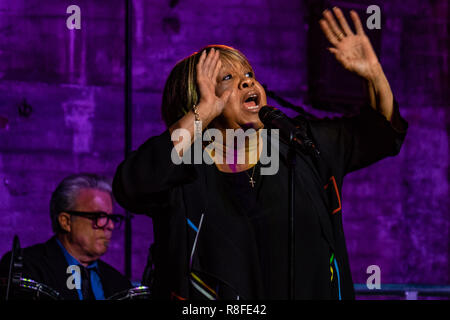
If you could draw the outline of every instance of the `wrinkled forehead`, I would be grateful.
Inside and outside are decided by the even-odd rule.
[[[76,205],[77,209],[92,211],[97,211],[112,212],[112,207],[113,207],[111,195],[106,191],[93,188],[83,188],[79,190],[76,199]]]

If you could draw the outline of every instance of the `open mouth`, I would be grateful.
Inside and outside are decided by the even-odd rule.
[[[248,92],[244,97],[244,101],[243,105],[245,108],[246,109],[250,111],[256,111],[259,109],[260,105],[260,95],[256,92]]]

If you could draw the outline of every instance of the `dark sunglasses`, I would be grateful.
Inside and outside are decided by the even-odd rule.
[[[110,220],[113,222],[115,228],[120,228],[122,222],[125,218],[125,216],[118,214],[108,214],[104,212],[90,212],[70,211],[63,211],[71,215],[77,216],[84,217],[93,221],[93,223],[94,227],[99,228],[105,228],[108,224]]]

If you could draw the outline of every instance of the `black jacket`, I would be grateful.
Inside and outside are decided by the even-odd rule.
[[[197,165],[175,165],[171,160],[172,141],[167,130],[162,135],[150,138],[118,167],[113,184],[114,195],[119,203],[132,212],[146,214],[153,218],[155,245],[154,251],[155,273],[153,292],[155,298],[172,299],[198,298],[193,289],[195,285],[214,298],[235,299],[256,299],[273,298],[262,286],[262,275],[256,266],[258,258],[251,229],[243,216],[238,215],[224,196],[215,166],[203,164]],[[321,153],[320,162],[299,152],[296,156],[296,272],[295,299],[354,299],[354,292],[342,225],[341,192],[344,174],[365,167],[383,158],[398,154],[406,132],[407,124],[399,115],[396,102],[393,123],[397,124],[397,130],[380,114],[369,107],[363,108],[358,116],[345,118],[316,120],[306,123],[307,129]],[[280,239],[275,239],[281,253],[287,251],[287,224],[283,217],[287,217],[287,171],[286,162],[287,146],[280,141],[280,169],[277,175],[260,177],[258,200],[267,211],[269,226],[278,226]],[[280,279],[287,284],[287,273],[279,272]],[[279,294],[276,299],[287,297]]]
[[[78,300],[79,297],[76,289],[68,289],[67,284],[68,277],[71,275],[67,273],[68,264],[62,251],[54,236],[46,242],[31,246],[23,249],[23,264],[22,277],[31,279],[45,285],[58,292],[64,300]],[[99,275],[106,299],[114,294],[125,290],[131,288],[129,280],[116,270],[105,262],[98,260]],[[0,262],[0,277],[5,278],[8,276],[11,255],[11,251],[5,254]]]

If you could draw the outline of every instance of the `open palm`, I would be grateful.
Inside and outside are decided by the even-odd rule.
[[[379,64],[379,61],[368,38],[365,33],[361,22],[358,15],[355,11],[351,11],[350,14],[356,30],[356,35],[350,28],[342,12],[339,8],[334,8],[333,10],[338,20],[339,24],[336,21],[331,11],[327,10],[323,13],[324,18],[320,20],[321,27],[325,35],[333,46],[329,49],[335,56],[338,61],[348,70],[357,74],[366,79],[370,80],[373,76],[374,72]]]
[[[221,114],[230,96],[231,92],[230,90],[225,91],[219,98],[215,92],[217,84],[217,78],[222,64],[220,58],[220,52],[212,47],[207,55],[206,50],[203,51],[196,66],[197,76],[197,82],[200,92],[200,100],[205,102],[212,110],[215,116]]]

